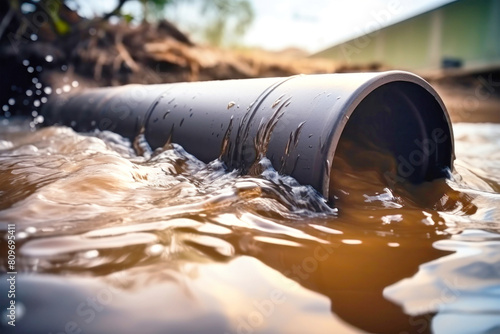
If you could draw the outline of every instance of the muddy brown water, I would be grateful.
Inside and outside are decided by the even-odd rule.
[[[226,171],[220,162],[202,163],[175,144],[159,151],[137,155],[128,140],[107,131],[81,135],[66,127],[48,127],[32,131],[25,122],[4,121],[0,127],[0,271],[1,333],[429,333],[500,333],[500,124],[454,124],[456,160],[449,180],[439,180],[421,185],[389,184],[378,167],[391,169],[391,159],[382,151],[361,149],[353,142],[344,141],[333,164],[331,189],[336,200],[332,208],[312,189],[272,170],[266,160],[262,161],[259,174],[250,176]],[[9,281],[7,255],[9,226],[14,226],[16,239],[16,327],[8,325]]]

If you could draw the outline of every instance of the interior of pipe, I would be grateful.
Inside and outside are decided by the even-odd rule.
[[[335,186],[335,178],[341,177],[338,173],[339,165],[345,164],[350,169],[376,173],[384,183],[403,183],[408,181],[413,184],[418,184],[447,176],[447,168],[451,168],[453,151],[452,136],[446,116],[438,102],[432,94],[419,85],[409,82],[392,82],[381,86],[369,94],[355,109],[349,119],[343,131],[335,153],[330,182],[330,189]]]

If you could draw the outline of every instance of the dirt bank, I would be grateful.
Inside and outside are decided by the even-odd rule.
[[[50,93],[85,87],[113,86],[133,83],[150,84],[205,80],[283,76],[299,74],[369,71],[390,69],[377,63],[370,66],[347,66],[328,60],[307,58],[305,53],[296,50],[274,53],[258,50],[226,50],[195,44],[172,24],[166,21],[152,24],[146,22],[135,26],[122,21],[116,24],[100,18],[89,20],[80,17],[64,5],[58,11],[70,29],[64,33],[58,32],[50,21],[42,22],[33,14],[22,14],[9,8],[8,3],[0,3],[0,72],[2,76],[0,83],[0,115],[27,114],[36,113]],[[442,96],[454,122],[500,122],[500,70],[492,69],[484,72],[448,75],[445,71],[438,76],[426,77]]]

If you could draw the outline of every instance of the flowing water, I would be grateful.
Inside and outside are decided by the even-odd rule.
[[[202,163],[175,144],[154,152],[134,149],[130,142],[108,131],[81,135],[66,127],[47,127],[32,131],[27,123],[11,121],[0,126],[0,265],[1,333],[355,333],[364,332],[387,333],[498,333],[500,324],[500,124],[454,124],[456,164],[449,180],[439,180],[418,186],[390,187],[373,166],[372,161],[387,161],[383,153],[358,150],[345,141],[333,163],[331,188],[336,201],[331,208],[314,190],[274,171],[267,160],[260,161],[259,175],[245,176],[226,171],[221,162]],[[14,228],[16,239],[16,328],[8,324],[7,241]]]

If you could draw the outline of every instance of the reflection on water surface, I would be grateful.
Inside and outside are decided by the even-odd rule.
[[[493,332],[498,329],[500,275],[499,254],[500,125],[458,123],[455,127],[457,161],[452,179],[416,186],[390,186],[377,172],[351,160],[381,159],[364,153],[339,155],[333,171],[334,208],[330,208],[315,191],[273,171],[266,160],[261,161],[261,175],[245,176],[226,171],[219,161],[204,165],[175,144],[151,154],[137,155],[128,141],[113,133],[78,134],[66,127],[47,127],[31,133],[24,125],[11,123],[0,128],[0,229],[5,237],[8,223],[15,223],[17,235],[18,305],[17,333],[75,332],[92,333],[282,333],[431,332]],[[2,333],[15,332],[2,321]],[[1,290],[6,292],[7,282],[2,278]],[[0,251],[6,255],[6,242],[2,242]],[[7,296],[2,293],[0,301],[4,306]],[[3,256],[0,269],[7,272]]]

